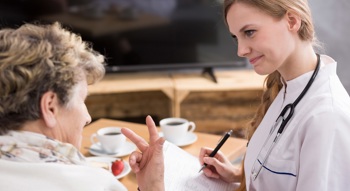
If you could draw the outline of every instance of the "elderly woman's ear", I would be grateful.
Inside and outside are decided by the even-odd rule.
[[[56,118],[60,108],[59,107],[59,100],[57,94],[51,91],[47,91],[49,92],[44,93],[41,99],[40,104],[41,111],[42,115],[42,119],[48,128],[54,128],[57,124],[57,118]]]

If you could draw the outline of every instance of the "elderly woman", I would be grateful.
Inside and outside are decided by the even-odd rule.
[[[6,190],[95,190],[126,190],[124,186],[108,171],[98,168],[88,166],[83,156],[79,151],[84,126],[90,123],[91,119],[84,102],[87,96],[87,86],[101,79],[104,74],[104,57],[95,51],[78,36],[62,28],[59,24],[41,26],[29,24],[25,24],[17,29],[6,29],[0,30],[0,171],[0,188],[6,188]]]

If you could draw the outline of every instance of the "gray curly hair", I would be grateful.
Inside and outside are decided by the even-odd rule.
[[[41,117],[40,102],[42,95],[49,90],[57,93],[60,104],[66,106],[69,102],[74,85],[85,76],[89,85],[95,83],[103,77],[105,72],[104,65],[104,56],[93,50],[89,44],[83,41],[80,36],[65,29],[58,23],[48,25],[25,24],[17,29],[4,29],[0,30],[0,134],[4,134],[9,130],[18,130],[24,122],[38,119]]]

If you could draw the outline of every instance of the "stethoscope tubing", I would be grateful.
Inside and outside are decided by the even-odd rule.
[[[320,56],[319,54],[315,54],[317,55],[317,64],[315,69],[310,79],[305,87],[301,93],[294,102],[286,105],[276,120],[276,123],[281,116],[282,118],[282,123],[277,133],[277,134],[281,134],[284,130],[287,124],[290,120],[294,113],[295,108],[300,101],[306,94],[310,88],[316,77],[318,73],[320,66]],[[285,119],[283,118],[287,111],[290,110],[289,113]]]

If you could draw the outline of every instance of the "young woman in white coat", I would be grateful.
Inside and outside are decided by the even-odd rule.
[[[241,170],[233,167],[220,151],[215,157],[208,157],[212,149],[202,147],[199,157],[201,164],[206,163],[207,167],[202,172],[208,177],[221,179],[228,182],[241,182],[239,190],[318,190],[347,190],[350,155],[348,147],[350,143],[350,98],[340,81],[336,73],[336,62],[331,57],[318,54],[313,47],[317,44],[309,7],[306,0],[224,0],[225,17],[229,31],[234,39],[238,44],[238,55],[247,58],[257,74],[267,75],[265,83],[266,87],[262,97],[262,102],[247,129],[247,138],[249,142]],[[130,163],[138,177],[141,190],[145,191],[149,188],[167,188],[161,180],[152,186],[146,180],[159,180],[164,170],[160,164],[155,168],[151,168],[152,164],[159,164],[163,159],[162,153],[158,152],[163,142],[156,133],[152,133],[154,126],[148,124],[151,134],[151,141],[149,145],[144,142],[140,145],[142,153],[135,152],[130,158]],[[124,130],[126,135],[136,142],[141,139],[128,130]],[[151,176],[146,176],[149,169],[153,169]]]

